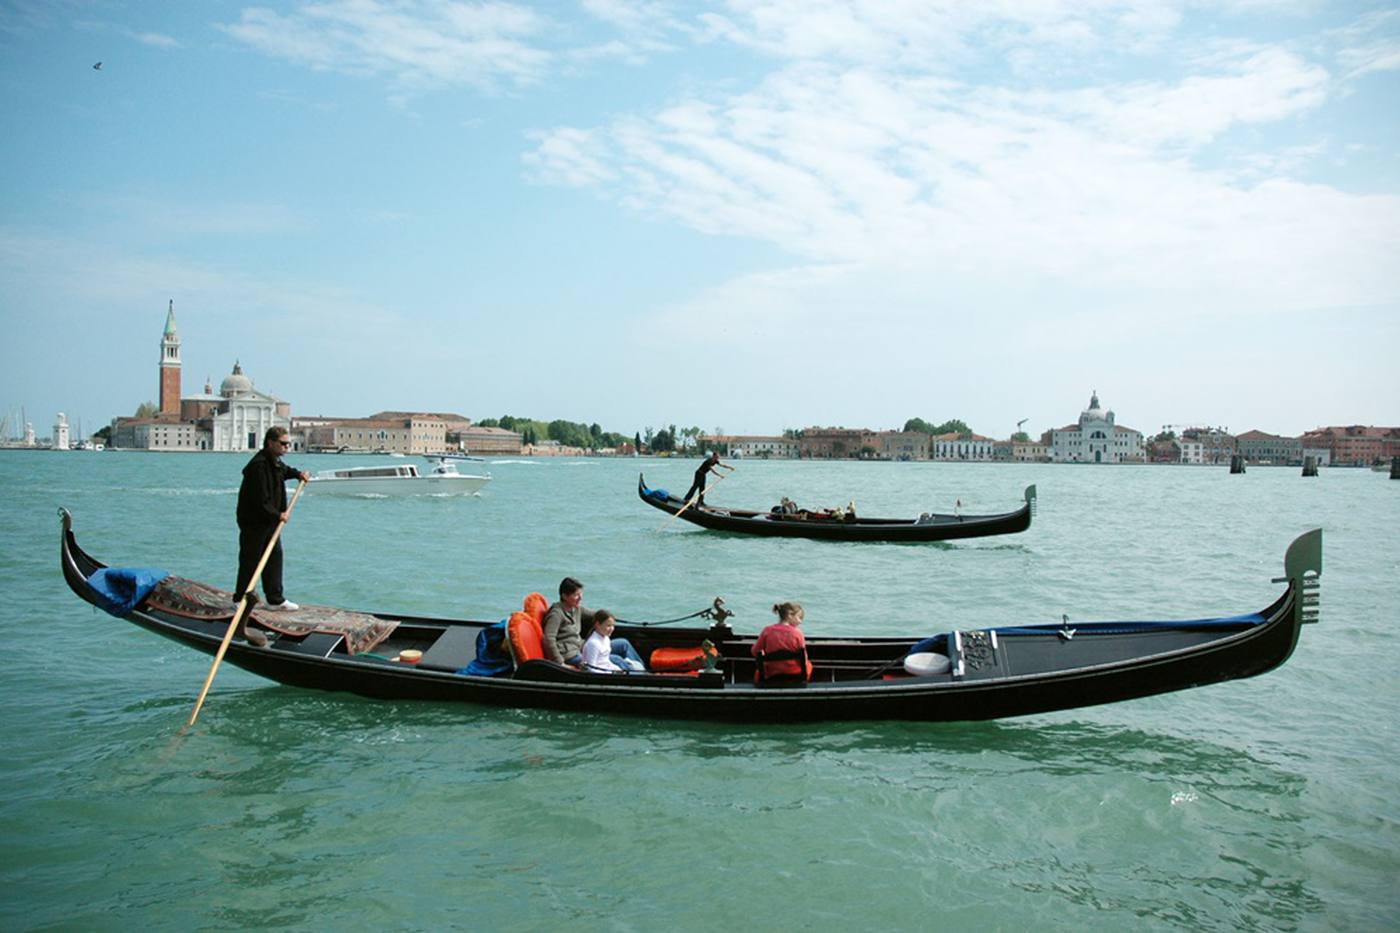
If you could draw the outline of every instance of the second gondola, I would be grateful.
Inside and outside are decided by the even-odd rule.
[[[774,511],[766,512],[687,503],[660,488],[648,488],[643,475],[639,474],[638,493],[641,499],[653,507],[710,530],[774,537],[792,537],[839,541],[890,542],[929,542],[1018,533],[1030,528],[1035,509],[1036,485],[1025,487],[1023,507],[1007,513],[976,515],[930,513],[911,519],[848,517],[840,513],[802,512],[787,514]]]

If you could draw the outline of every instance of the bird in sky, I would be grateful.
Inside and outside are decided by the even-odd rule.
[[[98,61],[92,66],[94,70],[101,70],[102,66],[102,61]]]

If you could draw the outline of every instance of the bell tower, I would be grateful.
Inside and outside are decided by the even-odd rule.
[[[180,343],[176,328],[172,299],[169,306],[161,343],[159,402],[159,416],[178,418],[180,413],[181,383],[181,362],[179,353]]]

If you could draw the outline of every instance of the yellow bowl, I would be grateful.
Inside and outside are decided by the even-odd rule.
[[[422,657],[422,650],[409,649],[400,652],[398,660],[402,662],[414,664],[418,663]]]

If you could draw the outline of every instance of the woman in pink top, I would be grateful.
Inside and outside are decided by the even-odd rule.
[[[800,629],[805,614],[801,605],[794,602],[785,602],[773,605],[772,609],[780,621],[766,627],[755,642],[751,653],[756,658],[777,653],[786,653],[780,659],[762,658],[755,673],[755,682],[777,679],[806,681],[811,675],[812,666],[805,656],[805,638]]]

